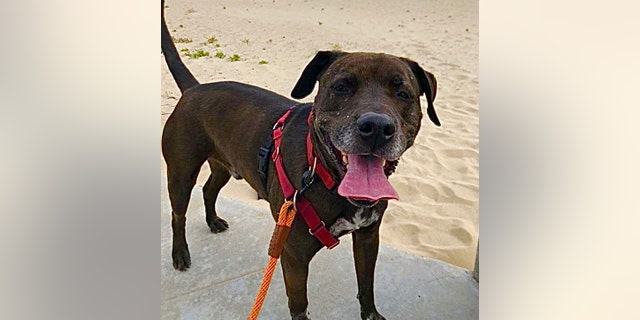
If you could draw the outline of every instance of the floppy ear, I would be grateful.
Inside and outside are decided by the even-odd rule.
[[[421,94],[425,94],[427,101],[428,105],[427,109],[427,113],[431,121],[437,126],[441,125],[436,113],[433,103],[435,99],[436,94],[437,90],[437,81],[435,77],[432,73],[425,71],[415,62],[409,59],[403,58],[403,59],[409,66],[416,77],[420,86]]]
[[[291,93],[291,96],[296,99],[301,99],[309,95],[313,90],[315,86],[315,83],[330,64],[345,53],[340,51],[319,51],[304,69],[299,79]]]

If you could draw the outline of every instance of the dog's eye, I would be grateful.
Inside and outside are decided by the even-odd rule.
[[[346,93],[350,90],[343,84],[337,84],[330,87],[337,93]]]
[[[410,95],[406,92],[405,91],[401,91],[397,93],[397,96],[403,99],[411,99]]]

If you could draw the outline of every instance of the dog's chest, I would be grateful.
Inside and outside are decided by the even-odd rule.
[[[382,210],[377,209],[363,208],[358,208],[358,209],[353,216],[349,218],[341,217],[330,227],[330,233],[336,237],[346,234],[350,233],[355,230],[362,228],[367,227],[378,221],[380,218]]]

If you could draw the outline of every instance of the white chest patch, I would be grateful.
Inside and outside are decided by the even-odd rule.
[[[381,215],[381,212],[376,210],[372,210],[372,214],[365,218],[365,214],[364,208],[359,208],[356,212],[351,221],[341,217],[330,227],[330,233],[336,237],[343,234],[347,234],[353,231],[363,227],[367,227],[378,221]]]

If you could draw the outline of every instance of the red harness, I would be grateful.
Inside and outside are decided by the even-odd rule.
[[[273,131],[274,150],[272,155],[280,185],[284,194],[285,200],[293,200],[297,210],[305,221],[309,229],[309,233],[314,236],[327,248],[331,249],[338,245],[340,241],[333,236],[327,229],[324,222],[320,218],[311,204],[303,195],[313,180],[316,173],[327,189],[332,190],[336,183],[326,169],[317,159],[311,140],[311,126],[306,138],[307,150],[307,159],[309,166],[309,170],[305,173],[303,190],[296,190],[288,178],[285,171],[283,164],[281,149],[283,131],[286,120],[290,115],[295,106],[293,106],[278,120],[274,126]],[[311,125],[311,111],[307,123]]]

